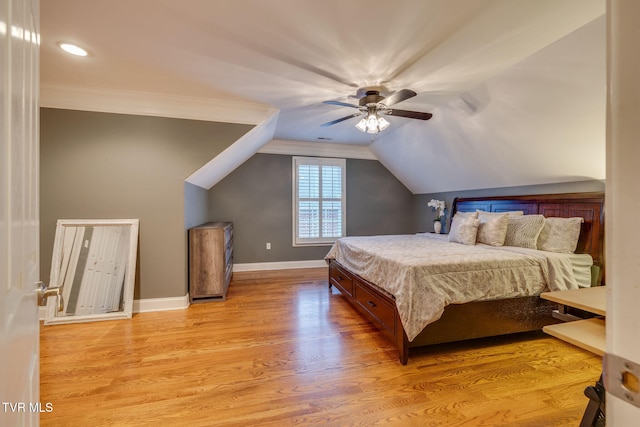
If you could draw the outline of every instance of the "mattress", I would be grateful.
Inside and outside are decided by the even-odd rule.
[[[544,291],[573,289],[578,288],[571,257],[567,255],[513,247],[494,247],[481,244],[467,245],[449,242],[446,235],[426,233],[414,235],[348,237],[340,239],[334,244],[325,258],[334,259],[354,273],[385,290],[395,298],[400,317],[409,340],[413,340],[424,327],[439,319],[447,305],[495,299],[537,295]]]

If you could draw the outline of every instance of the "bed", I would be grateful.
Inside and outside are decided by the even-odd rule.
[[[546,325],[559,322],[551,315],[556,305],[539,297],[540,293],[549,290],[604,284],[604,193],[571,193],[566,194],[497,197],[455,198],[450,218],[459,213],[482,211],[496,213],[519,212],[528,216],[542,215],[546,218],[582,218],[574,256],[510,247],[494,247],[482,244],[466,245],[448,242],[448,236],[430,233],[402,236],[380,236],[348,237],[337,241],[325,258],[329,264],[329,287],[335,286],[348,301],[395,344],[401,364],[407,364],[410,348],[435,344],[538,330]],[[489,263],[501,271],[509,266],[507,283],[518,289],[494,291],[502,279],[481,267],[467,267],[467,262],[458,261],[458,256],[475,258],[490,256]],[[573,282],[567,270],[578,271],[574,265],[582,263],[588,257],[587,276]],[[448,286],[446,292],[430,287],[436,283]]]

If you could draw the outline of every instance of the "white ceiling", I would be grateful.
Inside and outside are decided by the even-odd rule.
[[[46,0],[41,2],[41,79],[43,106],[56,106],[46,95],[62,88],[92,94],[120,93],[155,101],[151,94],[169,99],[219,106],[220,115],[211,110],[210,120],[259,123],[257,116],[279,110],[273,133],[275,140],[318,142],[321,137],[336,143],[369,145],[370,151],[414,193],[423,193],[604,178],[605,116],[605,0],[230,0]],[[430,112],[435,116],[427,122],[389,116],[390,128],[374,138],[355,129],[356,118],[326,128],[319,125],[356,112],[349,108],[323,104],[324,99],[357,103],[357,88],[383,84],[390,92],[407,87],[419,95],[396,106],[402,109]],[[74,42],[91,52],[88,58],[69,57],[55,45],[60,42]],[[75,109],[90,98],[75,96]]]

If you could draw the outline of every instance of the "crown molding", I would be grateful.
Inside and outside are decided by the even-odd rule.
[[[376,156],[371,152],[368,146],[362,145],[334,143],[308,142],[283,140],[271,140],[258,151],[258,153],[267,154],[296,155],[326,157],[334,157],[358,159],[373,160],[378,160]]]
[[[82,88],[66,86],[43,84],[40,88],[40,107],[113,113],[177,118],[219,122],[255,125],[263,121],[269,112],[270,106],[254,103],[200,98],[132,91],[103,89],[97,88]]]

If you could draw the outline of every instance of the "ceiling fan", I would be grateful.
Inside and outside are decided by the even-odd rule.
[[[325,104],[350,107],[358,109],[358,112],[320,125],[324,127],[330,126],[352,118],[361,116],[363,118],[356,124],[356,128],[363,132],[374,134],[384,130],[389,126],[389,122],[381,115],[388,115],[423,120],[428,120],[432,117],[431,113],[419,112],[395,109],[391,108],[391,106],[413,97],[418,93],[408,89],[402,89],[393,93],[387,97],[381,96],[381,87],[371,87],[358,90],[358,94],[365,93],[360,97],[358,105],[337,101],[324,101]]]

